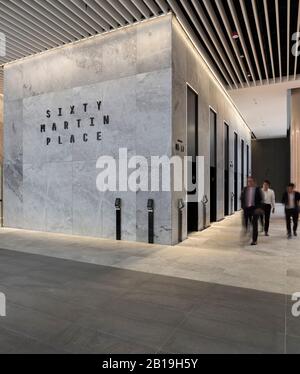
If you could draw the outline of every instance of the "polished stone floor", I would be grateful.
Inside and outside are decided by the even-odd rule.
[[[7,295],[7,317],[0,319],[0,353],[7,353],[172,353],[269,353],[300,352],[300,320],[291,318],[291,306],[287,296],[283,295],[221,285],[114,268],[4,250],[0,250],[0,290]]]
[[[237,214],[215,224],[207,230],[192,235],[180,245],[173,247],[124,242],[119,242],[94,238],[87,238],[9,229],[0,229],[0,247],[6,249],[33,254],[46,255],[52,257],[77,261],[155,274],[182,278],[224,285],[233,286],[289,295],[300,290],[300,238],[287,241],[282,207],[278,206],[276,215],[272,217],[270,237],[260,236],[258,247],[250,247],[250,239],[241,229],[241,215]]]
[[[236,215],[217,224],[207,231],[192,235],[190,239],[175,248],[143,245],[134,243],[118,243],[96,239],[70,237],[5,229],[0,231],[0,291],[7,297],[7,317],[0,317],[0,353],[217,353],[300,353],[300,319],[292,316],[291,293],[300,291],[300,248],[298,239],[286,241],[282,215],[280,211],[273,219],[270,238],[260,237],[260,245],[256,248],[249,247],[248,238],[242,236],[239,228],[240,216]]]

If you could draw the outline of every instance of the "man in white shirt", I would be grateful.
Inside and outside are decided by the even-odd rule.
[[[265,236],[269,236],[269,229],[270,223],[271,211],[272,211],[274,215],[275,211],[275,206],[276,202],[274,189],[273,191],[271,188],[271,184],[269,180],[265,180],[263,185],[262,192],[263,202],[264,218],[264,222],[263,226],[264,228]]]

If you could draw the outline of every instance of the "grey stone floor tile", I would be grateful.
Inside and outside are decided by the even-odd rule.
[[[295,336],[300,338],[300,317],[293,317],[292,315],[288,315],[286,321],[286,331],[288,335],[290,335]]]
[[[184,329],[178,329],[173,337],[168,340],[161,349],[161,351],[167,353],[169,352],[175,354],[265,354],[284,353],[284,335],[278,337],[278,344],[271,348],[262,347],[258,345],[253,345],[245,343],[239,343],[226,338],[220,338],[216,339],[211,337],[204,336]]]
[[[173,277],[113,268],[105,266],[51,258],[43,256],[0,250],[0,291],[7,295],[7,317],[0,319],[0,353],[109,353],[153,353],[157,352],[172,353],[284,353],[285,329],[291,336],[287,338],[287,350],[297,350],[299,320],[291,319],[288,313],[291,303],[284,295]]]
[[[125,298],[121,298],[117,300],[108,305],[105,305],[103,309],[102,308],[103,313],[113,314],[114,316],[120,315],[124,318],[126,318],[143,322],[156,323],[164,324],[168,326],[175,326],[175,327],[184,321],[186,317],[186,313],[182,310],[176,309],[171,306],[163,306],[150,302],[145,302],[140,300],[133,302]]]
[[[280,319],[285,315],[285,311],[286,295],[275,294],[236,287],[215,285],[214,289],[212,291],[208,296],[207,300],[208,304],[217,307],[225,307],[251,313],[255,315],[268,315],[273,318],[276,317]]]
[[[53,335],[61,331],[71,324],[69,321],[64,320],[52,317],[46,314],[29,308],[23,307],[19,305],[7,302],[7,316],[0,319],[0,328],[4,328],[11,331],[24,335],[42,342],[47,340]]]
[[[281,334],[280,331],[274,329],[270,330],[261,330],[257,328],[252,328],[245,323],[242,324],[238,322],[231,321],[230,323],[222,321],[214,320],[213,317],[209,318],[190,316],[181,327],[185,330],[203,336],[214,338],[214,339],[227,340],[235,344],[243,344],[258,347],[263,350],[276,352],[280,349],[284,350],[284,340],[283,338],[284,334]]]
[[[190,317],[209,319],[220,322],[241,326],[241,328],[248,327],[252,329],[273,332],[285,333],[285,310],[284,305],[279,306],[281,313],[270,313],[269,308],[263,309],[259,308],[247,308],[246,303],[244,309],[232,307],[233,306],[216,305],[205,300],[202,304],[194,308],[190,315]]]
[[[117,336],[121,338],[154,348],[155,349],[161,345],[170,337],[177,325],[175,325],[168,323],[164,323],[153,319],[153,315],[146,314],[140,317],[134,316],[129,317],[120,310],[118,314],[114,314],[100,311],[96,314],[94,313],[83,318],[77,321],[78,324],[83,327],[94,330],[98,330],[106,334]],[[157,315],[157,319],[159,319],[159,315]]]
[[[70,353],[77,354],[149,354],[155,354],[157,349],[145,346],[136,341],[132,341],[120,338],[121,337],[106,334],[96,329],[90,329],[74,324],[52,338],[48,343],[60,348]]]
[[[203,282],[196,282],[185,280],[181,283],[181,279],[169,277],[155,276],[150,281],[146,282],[128,293],[126,297],[129,301],[134,302],[142,301],[163,306],[167,306],[187,312],[191,310],[195,304],[204,302],[204,300],[210,292],[212,286],[210,284]]]
[[[0,354],[61,354],[68,353],[61,348],[59,349],[49,345],[43,343],[39,341],[34,339],[0,327]]]
[[[27,289],[16,287],[6,287],[0,286],[0,292],[4,292],[7,296],[7,304],[11,303],[34,311],[46,315],[51,318],[73,322],[85,315],[88,308],[88,306],[69,302],[65,299],[56,297],[56,293],[54,289]]]
[[[282,305],[286,299],[286,295],[282,294],[266,292],[257,290],[231,286],[226,285],[214,284],[210,295],[212,299],[223,301],[234,299],[250,303],[254,300],[255,304],[258,300],[263,305],[271,304],[272,306],[277,305]]]
[[[300,337],[290,336],[292,335],[287,335],[286,338],[286,353],[289,354],[295,354],[299,355],[300,353]]]

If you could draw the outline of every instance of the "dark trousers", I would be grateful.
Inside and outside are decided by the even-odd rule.
[[[253,242],[257,242],[258,236],[258,220],[259,218],[257,214],[255,214],[255,207],[251,207],[249,208],[245,208],[244,211],[244,221],[246,229],[249,227],[249,224],[252,224],[253,228]]]
[[[293,231],[296,232],[297,232],[299,216],[299,213],[298,208],[294,208],[296,209],[287,209],[285,210],[286,218],[287,231],[289,235],[292,233],[291,228],[291,218],[293,221]]]
[[[269,231],[270,221],[272,206],[269,204],[264,204],[263,207],[264,212],[264,216],[261,216],[261,219],[262,225],[264,228],[265,233],[268,233]]]

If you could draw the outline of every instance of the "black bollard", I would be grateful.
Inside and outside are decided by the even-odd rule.
[[[202,200],[203,212],[203,229],[204,231],[207,227],[207,207],[208,199],[206,195],[205,194]]]
[[[154,244],[154,200],[149,198],[147,206],[148,212],[148,240],[149,244]]]
[[[183,237],[182,229],[183,223],[183,210],[185,207],[184,201],[181,198],[178,203],[178,242],[181,243],[183,239],[182,237]]]
[[[117,198],[115,202],[116,216],[116,240],[119,241],[121,240],[121,199],[119,198]]]

